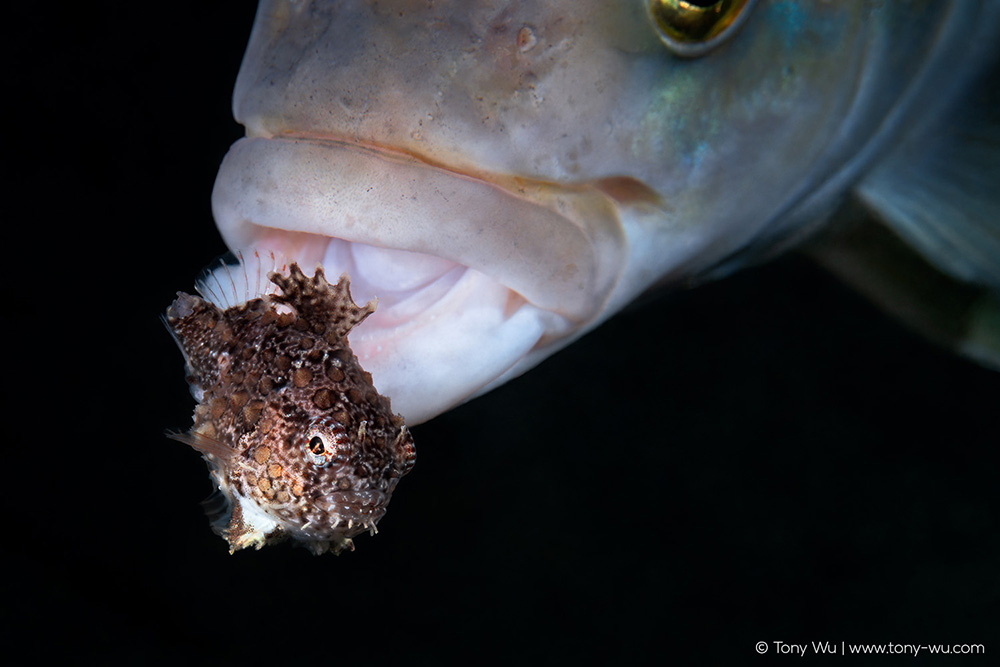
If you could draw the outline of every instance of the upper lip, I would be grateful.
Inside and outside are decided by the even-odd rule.
[[[530,303],[578,322],[589,320],[601,310],[621,271],[624,239],[613,199],[592,185],[569,186],[522,178],[484,174],[468,175],[396,150],[328,137],[281,135],[274,137],[247,137],[235,143],[222,163],[213,195],[213,208],[219,227],[231,248],[251,246],[264,229],[304,232],[382,247],[408,250],[441,257],[480,271],[524,297]]]
[[[328,271],[349,274],[353,299],[379,299],[377,312],[349,334],[351,347],[378,387],[411,424],[419,423],[468,398],[536,357],[531,352],[598,320],[623,269],[626,246],[615,192],[622,195],[622,188],[604,190],[601,182],[571,186],[495,174],[466,174],[399,151],[336,138],[281,135],[273,138],[249,137],[236,142],[223,161],[213,194],[213,211],[225,242],[233,249],[253,247],[280,252],[306,268],[321,261]]]

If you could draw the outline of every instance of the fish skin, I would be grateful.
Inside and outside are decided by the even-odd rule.
[[[351,334],[351,342],[379,388],[415,424],[523,372],[606,319],[653,284],[684,285],[720,276],[793,246],[817,231],[847,193],[913,126],[933,124],[995,48],[999,11],[996,4],[969,2],[852,3],[761,1],[738,34],[702,59],[677,59],[663,47],[638,3],[575,2],[519,3],[472,2],[292,3],[263,1],[234,93],[234,115],[248,130],[223,162],[212,202],[226,244],[276,250],[307,263],[322,261],[330,271],[349,271],[363,297],[379,296],[385,306]],[[485,278],[456,281],[445,298],[418,312],[405,310],[412,294],[395,295],[375,278],[361,282],[366,267],[356,248],[390,248],[443,258]],[[516,203],[525,212],[504,218]],[[468,313],[504,313],[493,319]]]
[[[294,262],[283,272],[271,272],[271,279],[281,290],[221,308],[212,302],[182,292],[166,312],[166,323],[186,356],[189,382],[198,401],[191,430],[171,436],[203,453],[223,500],[214,518],[214,529],[229,542],[231,552],[252,546],[256,548],[290,538],[318,554],[353,549],[352,537],[367,531],[374,533],[399,479],[411,469],[415,461],[414,443],[401,417],[392,413],[388,399],[379,395],[347,344],[346,333],[374,310],[373,302],[358,308],[351,299],[347,277],[329,286],[320,267],[308,279]]]

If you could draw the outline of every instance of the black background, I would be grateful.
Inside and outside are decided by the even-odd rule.
[[[6,9],[7,175],[4,404],[2,628],[4,642],[27,649],[25,664],[57,652],[75,663],[238,662],[278,656],[290,663],[482,662],[492,658],[530,662],[733,664],[778,661],[772,642],[984,643],[989,654],[1000,652],[1000,501],[997,491],[1000,377],[926,344],[805,261],[791,257],[702,288],[643,302],[500,390],[414,429],[419,463],[399,487],[377,537],[360,536],[354,554],[318,557],[286,545],[230,556],[198,507],[212,489],[198,453],[163,436],[164,429],[187,427],[194,406],[183,380],[181,356],[157,318],[178,290],[189,290],[200,268],[225,250],[210,219],[209,198],[217,164],[241,130],[230,117],[230,94],[254,14],[251,3],[130,3],[115,7],[21,2]],[[969,656],[954,664],[981,664],[990,658]],[[756,642],[769,642],[769,655],[757,656]]]

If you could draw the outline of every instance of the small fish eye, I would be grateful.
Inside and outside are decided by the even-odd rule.
[[[345,429],[339,422],[329,418],[322,418],[312,424],[306,434],[303,450],[310,462],[321,468],[329,466],[333,461],[346,455],[350,448],[350,442]]]
[[[646,0],[647,10],[660,38],[672,52],[682,57],[696,57],[708,52],[729,38],[747,18],[756,0]]]

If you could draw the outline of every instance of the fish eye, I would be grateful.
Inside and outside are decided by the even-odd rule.
[[[323,418],[314,423],[307,432],[303,449],[308,460],[317,467],[324,468],[330,465],[335,460],[345,458],[350,450],[350,441],[344,427],[340,423],[328,418]]]
[[[647,10],[660,38],[672,52],[683,57],[696,57],[702,55],[728,39],[748,17],[756,0],[646,0]]]

